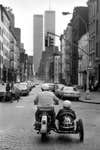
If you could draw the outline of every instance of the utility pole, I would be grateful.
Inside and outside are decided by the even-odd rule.
[[[49,12],[51,9],[51,0],[49,0]]]

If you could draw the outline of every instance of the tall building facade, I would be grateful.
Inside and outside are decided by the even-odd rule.
[[[2,7],[0,5],[0,81],[2,81],[3,75],[3,26],[1,18],[2,11]]]
[[[90,59],[92,66],[93,69],[90,72],[90,76],[91,80],[96,81],[94,80],[98,80],[99,84],[100,82],[100,0],[88,0],[89,16],[89,49]]]
[[[71,61],[72,56],[71,58],[72,54],[72,48],[71,44],[72,40],[72,28],[71,23],[69,23],[66,29],[66,31],[65,29],[63,34],[62,34],[60,39],[61,43],[61,48],[62,56],[61,54],[62,68],[62,80],[64,81],[61,81],[69,85],[70,83],[71,85],[71,71],[72,63],[71,65],[72,59]]]
[[[49,33],[51,33],[55,34],[55,11],[51,10],[46,10],[44,13],[44,38],[45,52],[43,54],[45,55],[41,56],[45,58],[46,56],[46,59],[43,59],[42,57],[43,63],[42,61],[42,66],[40,67],[45,68],[44,71],[44,77],[43,77],[46,82],[48,82],[46,81],[50,82],[54,80],[54,58],[53,61],[52,62],[50,61],[52,56],[53,59],[54,57],[53,56],[54,51],[55,47],[54,48],[55,42],[55,36]]]
[[[33,18],[33,58],[34,70],[35,74],[37,74],[39,67],[42,54],[43,48],[43,15],[34,15]]]
[[[0,46],[1,44],[0,51],[0,58],[1,56],[0,61],[1,59],[0,64],[0,69],[1,67],[0,71],[1,69],[0,73],[1,71],[0,76],[0,80],[2,80],[7,81],[8,79],[8,74],[9,64],[9,60],[10,44],[10,35],[11,33],[9,29],[10,29],[10,19],[6,10],[5,7],[4,8],[1,4],[0,7],[0,29],[1,35]]]
[[[50,32],[54,34],[55,34],[55,11],[51,10],[47,10],[46,12],[45,10],[44,19],[44,36],[45,42],[46,42],[48,32]],[[55,41],[55,36],[54,36],[51,34],[48,35],[49,36],[49,40],[51,40],[53,45],[54,45]],[[46,47],[46,43],[45,44]],[[49,46],[49,45],[48,44],[48,46]]]
[[[85,54],[87,53],[88,55],[89,51],[88,47],[89,43],[89,38],[88,33],[85,33],[80,39],[78,42],[78,54],[79,58],[78,63],[78,85],[83,88],[85,88],[87,83],[87,76],[86,72],[87,74],[87,69],[89,64],[88,59],[89,56]],[[81,47],[84,51],[84,52],[80,49]]]
[[[72,74],[71,76],[72,84],[76,85],[77,83],[78,85],[78,41],[81,37],[81,36],[87,32],[88,32],[88,7],[75,7],[73,11],[73,16],[71,21],[72,25],[72,72],[71,70]]]

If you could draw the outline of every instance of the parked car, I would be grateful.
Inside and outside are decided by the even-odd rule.
[[[30,92],[34,86],[35,88],[35,83],[33,81],[27,80],[29,81],[23,82],[25,83],[29,90]]]
[[[4,100],[5,92],[1,92],[0,90],[0,101],[3,101]]]
[[[29,91],[30,92],[28,87],[26,83],[24,82],[22,82],[18,84],[17,87],[20,91],[21,96],[24,96],[29,95]]]
[[[28,86],[29,91],[33,90],[32,89],[32,86],[31,81],[27,81],[26,83],[25,81],[27,88]]]
[[[61,98],[62,94],[61,95],[62,89],[65,85],[63,84],[56,84],[55,93],[56,96],[60,98]]]
[[[12,98],[13,100],[17,100],[20,99],[21,93],[20,89],[17,87],[19,85],[15,84],[11,92]]]
[[[61,88],[59,92],[61,97],[62,97],[62,99],[76,100],[79,100],[80,96],[80,91],[75,87],[69,86],[65,86]]]
[[[47,83],[49,87],[49,90],[53,92],[55,92],[56,84],[54,83]]]
[[[54,83],[43,83],[41,87],[43,88],[41,89],[45,89],[50,91],[55,92],[56,86],[56,84]]]
[[[36,86],[36,83],[33,81],[31,81],[32,88]],[[39,85],[38,83],[37,85]]]
[[[41,85],[41,89],[45,90],[49,90],[49,86],[48,83],[44,83]]]

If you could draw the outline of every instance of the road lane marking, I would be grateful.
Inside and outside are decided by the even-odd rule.
[[[16,108],[24,108],[24,106],[22,105],[17,105]]]
[[[0,129],[0,133],[3,133],[8,131],[12,129],[13,128],[8,127],[10,128],[2,129]]]
[[[0,133],[3,133],[4,131],[5,130],[0,130]]]

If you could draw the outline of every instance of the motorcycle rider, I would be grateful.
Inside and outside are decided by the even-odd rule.
[[[71,102],[69,100],[65,100],[63,103],[63,108],[60,109],[57,114],[56,119],[57,119],[56,124],[58,130],[59,126],[59,122],[62,123],[64,122],[64,117],[66,114],[70,114],[71,115],[73,120],[77,119],[76,118],[76,115],[74,110],[72,110],[71,106]]]
[[[51,106],[49,107],[54,106],[54,104],[59,104],[59,100],[55,95],[53,92],[49,91],[48,90],[46,86],[44,84],[41,88],[42,92],[41,92],[36,96],[34,100],[34,104],[39,106],[46,107]],[[55,125],[55,118],[56,114],[55,116],[55,111],[52,111],[50,115],[51,115],[51,117],[52,121],[51,119],[52,124],[51,122],[52,128],[53,128],[57,127]],[[38,117],[40,113],[38,109],[37,110],[35,113],[35,120],[38,121],[38,118],[40,117]]]

